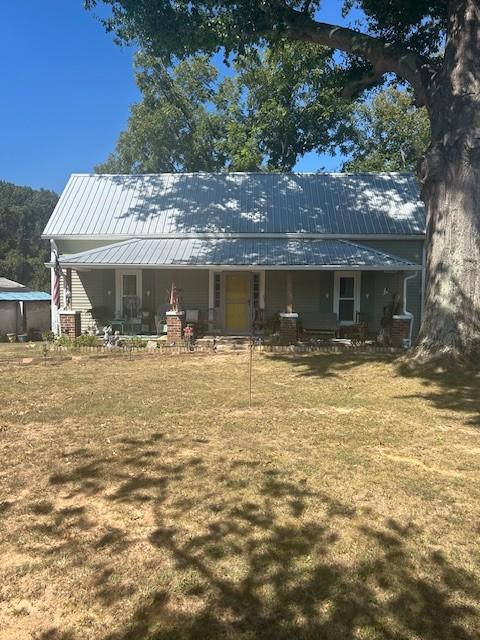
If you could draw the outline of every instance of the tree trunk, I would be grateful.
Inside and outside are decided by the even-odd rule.
[[[427,249],[425,314],[417,344],[416,354],[421,360],[447,356],[454,360],[466,359],[480,362],[480,66],[480,8],[478,0],[450,0],[449,32],[443,67],[431,81],[426,91],[431,123],[431,145],[418,171],[423,184],[422,195],[427,211]]]

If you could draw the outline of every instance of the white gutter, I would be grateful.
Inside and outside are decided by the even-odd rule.
[[[284,232],[270,233],[259,231],[249,233],[227,232],[186,232],[182,233],[176,232],[164,234],[73,234],[42,234],[41,239],[70,240],[87,240],[119,242],[127,240],[142,239],[247,239],[327,239],[349,240],[353,242],[360,240],[388,240],[392,241],[405,240],[421,241],[425,239],[425,233],[405,234],[339,234],[307,232]]]
[[[172,263],[168,264],[114,263],[107,264],[103,263],[77,263],[59,260],[62,268],[69,268],[77,270],[106,269],[172,269],[177,270],[181,269],[190,270],[202,269],[207,270],[211,269],[221,271],[221,270],[250,271],[259,271],[263,269],[272,271],[291,270],[307,270],[368,271],[394,272],[415,271],[420,271],[422,266],[413,264],[411,265],[405,264],[385,265],[379,266],[338,264],[324,265],[290,265],[286,264],[278,265],[272,265],[263,263],[248,265],[222,264],[178,264]],[[52,263],[44,263],[48,266],[52,266]]]

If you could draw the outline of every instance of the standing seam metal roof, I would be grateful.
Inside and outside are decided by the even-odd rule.
[[[67,236],[102,236],[139,237],[201,233],[265,234],[307,233],[337,235],[420,235],[425,233],[425,211],[419,196],[418,183],[412,174],[392,173],[332,174],[223,173],[196,173],[190,174],[116,175],[72,175],[43,233],[44,237]]]
[[[228,239],[172,239],[134,239],[81,252],[60,257],[61,266],[75,265],[94,266],[116,265],[143,266],[195,266],[199,267],[212,265],[233,266],[323,266],[333,265],[407,269],[416,268],[415,264],[393,255],[367,247],[343,240],[282,239],[250,238]]]

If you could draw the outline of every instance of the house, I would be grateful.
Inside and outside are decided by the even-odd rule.
[[[158,331],[158,319],[165,316],[174,282],[184,307],[216,333],[239,335],[249,333],[252,320],[261,316],[267,324],[280,316],[285,324],[315,323],[315,318],[335,318],[341,331],[362,321],[373,335],[381,330],[390,309],[415,337],[422,315],[425,214],[414,175],[401,173],[341,174],[221,173],[139,175],[72,175],[42,235],[52,246],[52,283],[55,278],[55,259],[64,276],[64,298],[56,303],[76,314],[76,332],[114,319],[122,332],[147,333]],[[55,325],[57,308],[52,310]]]
[[[34,291],[19,283],[0,276],[0,336],[25,334],[34,333],[38,334],[50,328],[50,294],[44,292]]]

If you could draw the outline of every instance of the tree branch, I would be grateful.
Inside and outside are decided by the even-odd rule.
[[[292,10],[286,17],[286,25],[285,36],[292,40],[308,42],[340,50],[368,61],[372,66],[373,70],[367,71],[364,76],[356,81],[356,91],[376,83],[386,73],[394,73],[410,83],[415,92],[417,105],[422,106],[426,101],[426,86],[434,71],[433,67],[429,60],[420,56],[409,50],[391,44],[386,41],[356,31],[352,29],[319,22],[302,13]],[[350,94],[352,87],[346,89],[346,95]]]

